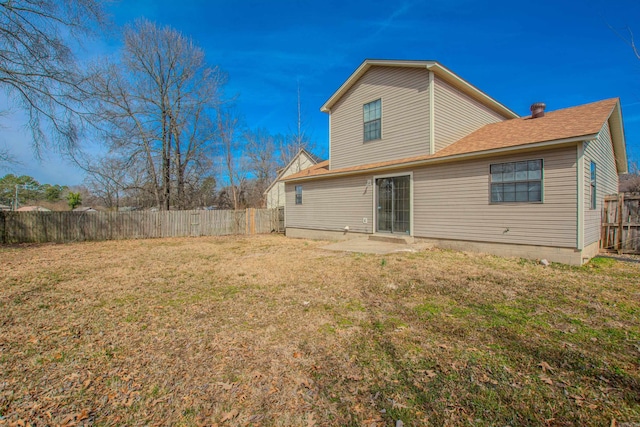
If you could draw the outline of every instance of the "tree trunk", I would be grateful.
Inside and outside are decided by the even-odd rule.
[[[163,165],[162,169],[163,179],[163,204],[162,209],[168,211],[170,208],[170,196],[171,188],[170,190],[171,180],[171,143],[170,124],[166,123],[169,120],[168,115],[166,110],[162,110],[162,120],[163,128],[162,132],[163,156]]]

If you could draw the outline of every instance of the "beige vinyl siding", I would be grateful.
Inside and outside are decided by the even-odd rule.
[[[421,69],[394,67],[372,67],[357,81],[333,107],[331,113],[331,140],[330,149],[331,169],[335,169],[376,162],[397,159],[429,153],[429,99],[428,95],[429,75],[427,69]],[[378,99],[382,99],[382,139],[364,142],[363,127],[363,105]]]
[[[266,203],[266,207],[270,209],[280,207],[285,205],[285,199],[284,182],[277,182],[269,191],[267,194]]]
[[[585,246],[591,244],[600,240],[601,230],[601,216],[603,205],[603,199],[605,195],[616,194],[618,190],[618,178],[613,149],[609,124],[605,123],[596,140],[585,144],[584,151],[584,230],[585,238],[584,242]],[[596,163],[596,183],[597,205],[597,209],[591,209],[591,199],[590,184],[591,180],[590,167],[591,160]]]
[[[275,208],[285,206],[285,183],[278,181],[267,193],[267,198],[266,202],[267,208]],[[281,177],[283,178],[308,168],[315,164],[308,155],[303,152],[291,163]]]
[[[286,183],[286,227],[303,228],[323,230],[343,230],[345,226],[349,226],[350,231],[355,232],[371,233],[373,224],[372,216],[373,196],[373,186],[367,186],[367,180],[372,180],[371,176],[357,176],[313,181]],[[302,185],[302,205],[295,205],[295,185]],[[363,224],[363,218],[367,218],[367,223]]]
[[[577,242],[576,146],[566,148],[436,165],[414,170],[414,236],[418,237],[546,246],[576,248]],[[493,163],[520,161],[543,158],[543,203],[532,203],[490,204],[489,166]]]
[[[487,124],[505,120],[504,117],[451,86],[436,76],[434,88],[434,115],[435,151],[440,150]]]

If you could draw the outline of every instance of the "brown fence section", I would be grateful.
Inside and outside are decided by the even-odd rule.
[[[209,211],[203,210],[150,212],[146,211],[136,212],[0,212],[0,243],[35,243],[110,240],[123,239],[225,235],[240,234],[257,234],[279,231],[278,211],[274,209],[248,209],[236,211],[231,210]]]
[[[604,201],[602,221],[601,249],[605,251],[614,251],[620,253],[631,253],[640,254],[640,195],[634,195],[622,193],[616,195],[606,196]]]

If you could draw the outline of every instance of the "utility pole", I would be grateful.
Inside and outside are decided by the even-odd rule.
[[[19,196],[18,192],[19,188],[25,189],[28,190],[37,190],[38,188],[39,187],[33,185],[27,184],[15,184],[15,192],[13,206],[13,211],[17,211],[19,207]]]

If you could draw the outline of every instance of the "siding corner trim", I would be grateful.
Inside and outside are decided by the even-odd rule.
[[[430,70],[429,73],[429,85],[428,89],[429,103],[429,153],[434,155],[435,151],[435,105],[434,107],[435,99],[435,91],[434,87],[435,83],[435,76],[434,72]]]
[[[582,250],[584,247],[584,237],[585,232],[584,228],[585,224],[584,211],[584,174],[585,170],[584,159],[584,142],[582,142],[577,144],[577,156],[576,160],[577,176],[577,231],[576,246],[578,250]]]
[[[331,160],[332,154],[331,156],[332,142],[332,126],[331,121],[332,117],[332,113],[331,109],[328,109],[329,118],[328,121],[329,128],[328,133],[329,158],[329,162],[328,169],[331,170]]]

